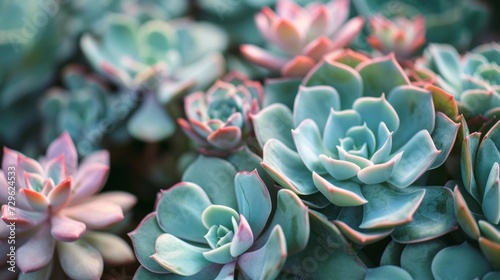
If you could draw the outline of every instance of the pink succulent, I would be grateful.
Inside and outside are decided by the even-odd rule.
[[[95,195],[103,186],[107,178],[109,167],[109,155],[107,151],[98,151],[90,155],[78,166],[77,151],[68,133],[64,133],[49,145],[46,156],[37,161],[16,151],[5,148],[0,173],[0,203],[2,207],[2,219],[4,223],[0,222],[0,249],[3,251],[9,235],[11,222],[15,222],[17,266],[23,273],[39,271],[51,264],[56,247],[61,265],[66,274],[73,278],[99,278],[102,271],[103,261],[116,264],[133,261],[134,257],[130,248],[123,240],[112,234],[93,231],[107,228],[123,219],[123,212],[128,210],[136,203],[136,198],[128,193],[118,192],[111,192]],[[115,247],[116,253],[107,252],[108,248],[102,248],[105,244]],[[6,257],[6,253],[2,252],[0,258]],[[67,260],[79,260],[77,264]]]
[[[417,16],[410,20],[404,17],[397,17],[392,20],[390,20],[381,15],[373,16],[369,21],[369,25],[371,30],[371,35],[367,37],[367,41],[372,47],[380,52],[384,55],[394,52],[398,60],[410,59],[418,49],[426,42],[425,33],[425,20],[423,16]]]
[[[364,21],[362,17],[356,17],[344,23],[348,19],[350,0],[335,0],[324,4],[315,2],[303,7],[290,0],[278,0],[276,6],[276,13],[266,6],[256,15],[255,22],[260,32],[267,41],[279,49],[282,53],[276,54],[253,45],[241,45],[241,52],[247,59],[260,66],[273,70],[280,70],[283,77],[303,77],[323,56],[331,51],[345,47],[357,36],[363,27]]]

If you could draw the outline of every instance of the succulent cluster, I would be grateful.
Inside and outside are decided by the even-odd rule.
[[[390,279],[500,279],[500,44],[488,40],[499,35],[492,28],[486,29],[488,10],[475,0],[431,1],[396,0],[201,0],[191,1],[123,0],[98,1],[28,0],[21,4],[11,0],[0,4],[0,143],[3,147],[0,174],[0,279]]]

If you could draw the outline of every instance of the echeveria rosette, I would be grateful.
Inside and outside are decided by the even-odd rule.
[[[194,90],[205,89],[224,73],[224,60],[220,52],[225,49],[227,41],[226,35],[210,24],[185,20],[167,22],[159,20],[152,20],[141,22],[130,16],[122,14],[110,14],[106,17],[105,26],[100,34],[84,34],[80,42],[83,51],[92,66],[98,71],[118,83],[124,91],[130,91],[132,96],[140,92],[147,94],[145,100],[130,118],[127,124],[127,129],[131,135],[145,142],[156,142],[167,138],[175,132],[175,124],[165,110],[163,105],[168,103],[178,94],[190,88]],[[136,102],[138,98],[134,98],[132,102]]]
[[[51,88],[42,99],[40,103],[41,112],[44,119],[44,139],[46,143],[50,143],[66,130],[74,141],[78,151],[82,156],[98,149],[100,145],[99,139],[95,139],[94,142],[89,141],[87,137],[96,131],[101,131],[108,125],[107,122],[113,122],[117,127],[119,121],[112,114],[112,105],[113,100],[110,93],[101,80],[94,76],[87,74],[82,67],[75,65],[69,65],[64,69],[62,78],[65,88]],[[120,128],[116,127],[114,133]]]
[[[415,54],[426,42],[425,35],[425,20],[423,16],[417,16],[412,19],[408,19],[404,17],[397,17],[393,19],[388,19],[381,15],[377,15],[369,19],[370,34],[366,39],[372,48],[384,55],[390,54],[392,51],[400,62],[412,58]]]
[[[185,105],[185,112],[187,119],[179,119],[178,122],[185,134],[195,142],[199,148],[200,153],[223,156],[231,153],[239,149],[245,144],[247,136],[253,131],[249,115],[257,113],[262,105],[263,93],[261,83],[250,80],[238,73],[231,73],[224,78],[226,79],[216,82],[206,93],[200,92],[196,92],[189,95],[184,99]]]
[[[454,189],[455,195],[455,211],[458,222],[465,233],[471,238],[478,241],[480,249],[495,269],[500,269],[500,169],[499,165],[500,159],[500,122],[497,122],[487,131],[474,132],[470,134],[467,128],[464,128],[465,137],[462,144],[461,163],[461,170],[463,185],[459,185]]]
[[[491,43],[479,46],[471,51],[461,56],[456,49],[448,45],[444,45],[432,44],[425,50],[423,58],[417,62],[417,66],[426,68],[436,73],[436,84],[441,87],[454,96],[457,101],[461,113],[468,119],[479,116],[487,118],[496,117],[500,117],[500,47],[499,43]]]
[[[289,190],[278,191],[276,210],[271,217],[272,208],[271,197],[266,186],[256,171],[250,172],[239,172],[228,162],[223,159],[202,157],[189,168],[184,175],[182,182],[160,193],[156,204],[155,211],[146,217],[134,232],[130,232],[137,258],[142,266],[137,272],[135,278],[157,275],[167,279],[186,276],[182,279],[214,279],[218,277],[232,279],[238,275],[246,279],[274,279],[279,273],[288,255],[301,250],[306,246],[309,236],[309,222],[307,210],[298,197]],[[209,168],[206,174],[198,174],[202,163]],[[189,182],[190,178],[194,181],[201,183]]]
[[[361,17],[354,18],[346,22],[349,15],[350,0],[334,0],[325,4],[315,2],[302,7],[290,0],[278,0],[276,6],[276,12],[265,6],[260,13],[255,16],[255,22],[261,34],[273,47],[269,51],[253,45],[241,45],[241,52],[247,59],[260,66],[273,70],[280,71],[282,77],[303,77],[327,53],[347,46],[361,31],[364,21]]]
[[[129,210],[135,203],[135,196],[122,192],[110,192],[96,195],[103,186],[109,170],[109,154],[105,151],[98,151],[90,155],[78,165],[78,159],[75,147],[68,134],[64,133],[49,146],[45,157],[38,162],[18,152],[5,148],[0,179],[2,214],[2,222],[0,226],[0,240],[2,244],[2,260],[6,257],[8,246],[9,222],[16,221],[16,264],[22,274],[29,274],[38,279],[49,277],[56,250],[59,262],[64,272],[72,278],[99,279],[102,273],[104,262],[115,265],[133,261],[133,252],[127,244],[116,235],[97,231],[110,227],[123,219],[123,211]],[[8,188],[15,184],[15,206],[8,204],[12,189]],[[109,246],[113,246],[113,250],[109,251]]]
[[[283,105],[273,104],[265,108],[253,118],[257,138],[263,147],[263,166],[280,185],[297,193],[311,207],[324,208],[327,204],[317,196],[322,195],[328,202],[343,208],[336,223],[350,238],[359,243],[372,242],[390,234],[395,227],[409,222],[422,201],[432,203],[431,197],[445,197],[440,203],[447,204],[452,198],[451,193],[431,193],[424,199],[424,187],[409,187],[426,171],[439,167],[446,159],[453,145],[459,126],[443,112],[437,111],[437,107],[449,109],[434,101],[442,102],[443,92],[435,88],[423,89],[409,85],[409,80],[392,56],[357,63],[352,55],[348,63],[357,64],[355,68],[333,61],[326,61],[313,69],[305,79],[295,99],[293,113]],[[399,232],[398,236],[406,242],[413,242],[433,237],[421,229],[410,238]],[[440,235],[456,227],[452,220],[440,233],[432,231],[432,235]],[[423,210],[422,217],[433,213]],[[455,113],[446,112],[454,118]]]
[[[487,22],[489,12],[487,6],[476,0],[445,0],[427,1],[399,0],[396,2],[392,0],[352,0],[357,12],[367,18],[377,14],[381,14],[388,18],[392,18],[402,16],[409,18],[419,15],[424,16],[426,21],[426,36],[428,42],[451,44],[463,50],[468,48],[473,40],[484,28]]]

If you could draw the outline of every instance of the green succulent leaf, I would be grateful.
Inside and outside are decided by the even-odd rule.
[[[206,261],[213,262],[211,263],[225,264],[229,263],[235,260],[235,258],[231,255],[230,250],[232,243],[227,243],[215,249],[207,251],[204,251],[202,254]]]
[[[296,129],[292,130],[292,134],[298,154],[299,154],[301,159],[310,171],[314,171],[324,175],[326,171],[320,159],[320,155],[326,155],[330,154],[328,150],[324,148],[321,136],[321,132],[317,125],[313,120],[309,119],[304,119]]]
[[[202,220],[204,226],[208,229],[215,225],[219,225],[223,226],[227,228],[232,228],[233,226],[232,221],[233,217],[237,221],[235,222],[239,222],[239,214],[233,209],[229,207],[220,205],[210,205],[206,207],[201,216]]]
[[[462,180],[466,189],[472,196],[476,201],[480,201],[479,191],[477,185],[475,177],[473,165],[476,161],[477,150],[479,146],[479,143],[481,135],[480,133],[474,132],[464,138],[461,151],[462,154],[461,159],[461,170]]]
[[[456,138],[460,127],[460,123],[455,123],[444,114],[440,112],[436,112],[436,125],[434,130],[431,135],[436,148],[440,153],[431,166],[430,169],[436,168],[440,166],[445,162],[449,155],[455,143]]]
[[[265,108],[255,115],[251,117],[253,122],[257,139],[262,148],[270,139],[277,139],[291,149],[295,149],[295,147],[291,132],[294,127],[292,113],[290,109],[281,104],[274,104]]]
[[[264,107],[268,107],[272,104],[279,103],[283,104],[291,110],[293,109],[295,99],[301,83],[301,79],[288,78],[284,79],[270,79],[266,82],[265,89],[266,96],[264,100]]]
[[[318,191],[313,183],[311,173],[304,164],[297,152],[293,151],[281,142],[275,139],[271,139],[265,144],[263,151],[263,160],[262,165],[272,178],[282,186],[291,190],[298,194],[305,195],[316,193]]]
[[[212,204],[209,198],[202,188],[195,184],[188,182],[182,182],[163,192],[156,208],[158,218],[158,222],[160,226],[164,231],[184,239],[196,242],[205,243],[204,236],[207,230],[202,220],[202,216],[206,208]]]
[[[479,241],[479,246],[481,250],[486,258],[490,263],[492,265],[493,269],[498,270],[500,269],[500,243],[495,242],[484,237],[480,237],[478,241]]]
[[[426,242],[414,244],[410,244],[406,245],[402,253],[401,258],[401,267],[410,273],[410,274],[414,280],[420,280],[431,279],[433,278],[432,274],[431,265],[434,258],[437,253],[442,249],[446,248],[446,244],[439,240],[432,240]]]
[[[402,243],[413,243],[431,239],[441,236],[454,230],[457,228],[457,224],[454,211],[453,192],[449,189],[445,187],[430,186],[425,188],[425,196],[417,210],[414,214],[411,222],[397,227],[391,235],[395,241]]]
[[[363,85],[363,96],[380,97],[384,92],[390,98],[389,94],[395,87],[403,85],[409,85],[410,82],[404,71],[397,62],[394,55],[391,55],[383,57],[369,60],[358,65],[356,69],[362,77]]]
[[[361,245],[365,245],[374,243],[383,239],[391,234],[394,228],[366,229],[359,228],[362,222],[364,213],[363,207],[357,206],[359,207],[343,207],[338,217],[334,222],[334,223],[338,228],[347,238],[356,243]]]
[[[389,244],[386,247],[381,257],[380,264],[380,266],[390,265],[397,266],[401,266],[401,256],[406,245],[404,244],[399,243],[393,240],[391,240]]]
[[[317,86],[330,86],[336,90],[340,98],[340,108],[343,110],[350,109],[356,99],[362,96],[363,89],[363,85],[360,74],[350,67],[338,62],[330,61],[323,61],[323,62],[311,70],[307,76],[304,79],[303,85],[308,87]]]
[[[450,246],[438,252],[432,262],[432,273],[435,279],[472,279],[477,278],[481,279],[491,269],[485,257],[477,250],[466,242],[465,242],[460,245]]]
[[[306,119],[312,119],[318,127],[320,131],[323,131],[331,108],[335,110],[340,110],[340,100],[337,92],[334,88],[326,86],[319,86],[307,87],[301,86],[295,100],[293,114],[294,126],[297,126]]]
[[[500,244],[500,225],[493,225],[485,221],[481,220],[478,223],[482,234],[487,238],[495,242]]]
[[[486,183],[482,205],[483,212],[490,223],[497,224],[500,222],[500,170],[499,163],[495,162],[489,174],[488,179]]]
[[[207,157],[200,155],[186,170],[183,175],[182,181],[193,182],[202,188],[213,204],[228,206],[233,209],[238,209],[238,206],[235,191],[235,184],[234,180],[237,170],[228,162],[222,159],[217,158]],[[200,170],[204,170],[204,172],[200,172]]]
[[[364,279],[367,280],[382,280],[390,278],[395,279],[407,280],[411,280],[413,279],[411,275],[405,270],[399,267],[394,266],[390,265],[386,265],[371,269],[367,269],[367,271]]]
[[[368,202],[364,197],[361,191],[360,185],[354,182],[348,181],[339,181],[332,178],[328,176],[326,177],[321,176],[314,172],[313,173],[313,180],[314,184],[318,189],[332,204],[343,207],[353,206],[357,206],[365,204]]]
[[[392,227],[407,223],[411,221],[414,214],[424,197],[425,193],[425,189],[419,189],[410,193],[399,193],[392,190],[383,185],[377,184],[379,185],[368,185],[363,187],[362,192],[369,202],[363,206],[364,211],[362,224],[360,224],[360,228],[365,229],[370,229]]]
[[[250,279],[274,279],[279,273],[285,262],[287,255],[287,249],[286,240],[283,232],[279,226],[275,226],[272,231],[264,246],[259,249],[258,250],[246,253],[240,256],[237,263],[243,274]]]

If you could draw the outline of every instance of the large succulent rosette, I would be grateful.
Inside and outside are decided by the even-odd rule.
[[[424,57],[418,61],[417,66],[429,69],[437,74],[436,80],[436,84],[444,89],[453,95],[457,101],[460,111],[467,119],[479,116],[490,118],[494,116],[500,117],[500,95],[499,91],[500,83],[500,69],[498,65],[500,64],[500,46],[496,43],[492,43],[479,46],[462,56],[452,46],[435,44],[431,45],[425,50]]]
[[[466,126],[464,129],[465,136],[462,144],[461,163],[461,170],[463,185],[459,184],[454,190],[455,194],[455,211],[458,223],[466,234],[471,238],[478,241],[480,249],[495,269],[500,269],[500,177],[500,122],[497,122],[493,125],[487,126],[478,132],[474,132],[470,134]]]
[[[185,98],[185,112],[187,119],[179,119],[178,122],[183,131],[197,144],[201,152],[207,154],[224,155],[233,152],[239,148],[244,144],[247,137],[253,130],[249,115],[257,113],[262,105],[263,93],[262,88],[260,83],[249,80],[240,74],[232,73],[225,77],[223,81],[216,82],[206,93],[200,92],[196,92],[189,95]]]
[[[2,254],[2,265],[4,266],[9,257],[7,254],[12,243],[8,243],[13,224],[15,229],[16,264],[22,275],[30,276],[34,279],[48,279],[56,261],[67,275],[76,279],[97,279],[101,277],[104,262],[111,264],[122,264],[133,261],[133,254],[127,243],[115,235],[97,231],[110,227],[123,219],[123,212],[129,210],[135,203],[135,196],[122,192],[109,192],[96,195],[103,186],[108,174],[109,156],[106,151],[99,151],[92,154],[79,165],[76,149],[68,134],[64,133],[49,146],[45,157],[38,162],[18,152],[5,148],[0,178],[2,213],[2,221],[0,225],[0,246]],[[2,273],[12,276],[12,272],[2,268]]]
[[[227,161],[216,158],[209,158],[201,156],[186,171],[181,182],[159,194],[154,212],[146,217],[134,232],[130,233],[138,260],[142,265],[134,276],[138,279],[157,276],[167,279],[177,279],[180,275],[184,279],[232,279],[239,277],[246,279],[273,279],[279,274],[287,256],[303,249],[307,243],[309,236],[309,224],[307,208],[294,193],[288,190],[278,191],[276,211],[271,215],[273,208],[269,191],[257,172],[239,172]],[[203,174],[199,172],[200,168],[208,168]]]
[[[290,0],[278,0],[276,6],[276,13],[267,7],[263,8],[261,13],[256,15],[255,22],[260,32],[267,42],[273,45],[274,49],[266,50],[253,45],[242,45],[241,50],[243,55],[255,64],[273,70],[280,71],[283,77],[302,77],[327,53],[333,50],[342,48],[348,45],[360,32],[364,22],[360,17],[346,21],[349,15],[350,0],[337,0],[326,3],[312,3],[302,7]]]
[[[265,108],[253,118],[257,138],[263,147],[263,166],[280,185],[300,195],[306,203],[313,207],[322,208],[330,203],[343,208],[335,223],[351,238],[358,243],[371,242],[389,234],[397,226],[410,222],[423,199],[426,203],[432,201],[432,197],[441,197],[444,207],[449,207],[452,196],[449,190],[437,187],[430,190],[424,198],[425,188],[409,187],[427,171],[439,167],[446,159],[453,145],[459,126],[449,116],[436,110],[442,105],[434,103],[450,96],[435,87],[424,89],[412,86],[393,56],[363,61],[353,68],[337,61],[326,60],[308,73],[297,94],[292,112],[282,104],[274,104]],[[441,233],[420,231],[409,238],[408,228],[395,233],[407,242],[424,239],[450,231],[455,227],[454,220],[446,222]]]

